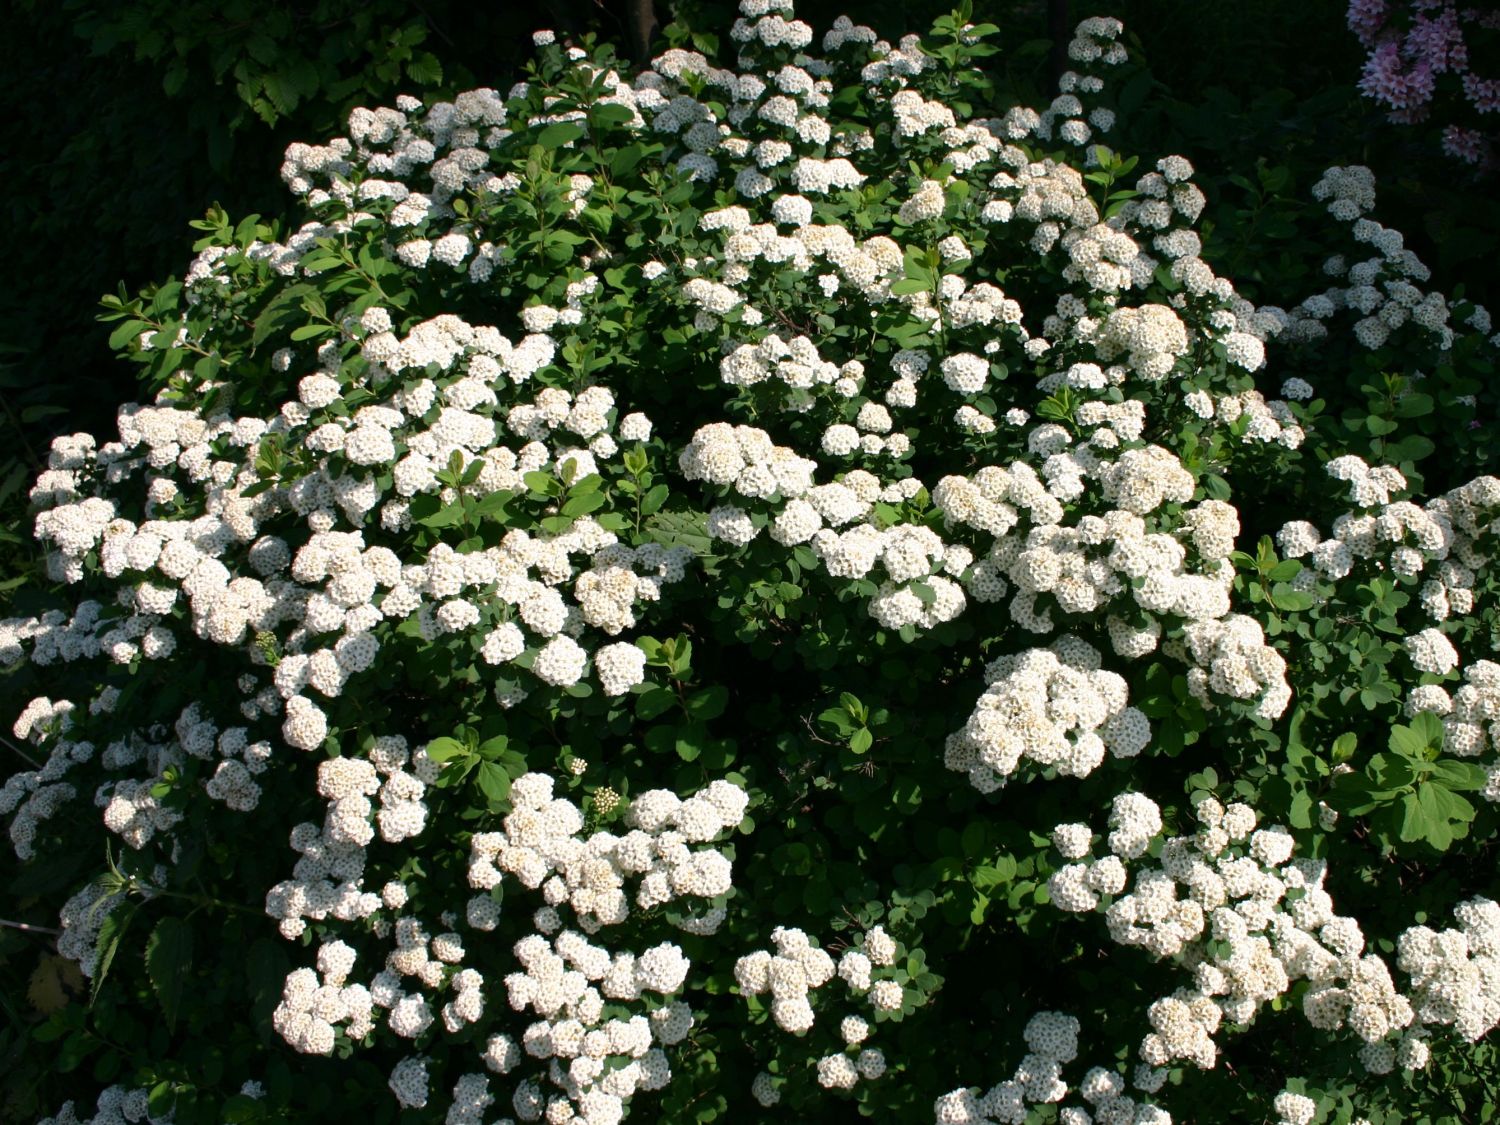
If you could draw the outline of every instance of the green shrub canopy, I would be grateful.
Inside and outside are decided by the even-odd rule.
[[[531,79],[512,88],[352,113],[346,138],[289,147],[281,173],[307,215],[299,228],[211,213],[185,279],[114,306],[115,344],[140,363],[154,401],[121,408],[118,441],[61,437],[31,496],[66,610],[0,623],[0,659],[46,671],[13,731],[30,765],[0,791],[28,894],[61,917],[57,951],[89,978],[93,1006],[65,1006],[36,1032],[107,1086],[92,1121],[343,1119],[481,1121],[741,1120],[777,1105],[818,1120],[1161,1122],[1188,1120],[1348,1120],[1430,1103],[1500,1017],[1500,911],[1484,868],[1438,877],[1419,903],[1394,894],[1392,858],[1430,872],[1443,854],[1491,855],[1500,777],[1490,724],[1500,712],[1491,526],[1500,480],[1465,475],[1494,437],[1491,324],[1484,309],[1440,293],[1398,232],[1374,221],[1374,178],[1362,167],[1332,167],[1313,190],[1328,212],[1320,289],[1254,305],[1201,256],[1206,201],[1187,158],[1166,154],[1147,172],[1108,146],[1128,55],[1115,19],[1079,24],[1058,96],[1043,112],[1004,104],[977,67],[997,29],[957,13],[894,46],[843,18],[821,38],[776,0],[743,0],[734,70],[676,46],[628,80],[604,48],[565,46],[542,31]],[[1247,1040],[1249,1081],[1218,1062]]]

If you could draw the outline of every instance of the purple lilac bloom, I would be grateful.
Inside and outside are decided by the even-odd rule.
[[[1367,60],[1359,87],[1366,95],[1385,103],[1395,110],[1419,110],[1430,101],[1435,83],[1432,69],[1423,62],[1419,62],[1408,70],[1404,68],[1399,48],[1393,39],[1387,39],[1374,50]]]
[[[1389,13],[1388,7],[1384,0],[1350,0],[1347,13],[1347,22],[1350,29],[1359,40],[1362,46],[1369,48],[1374,47],[1379,32],[1384,26]]]

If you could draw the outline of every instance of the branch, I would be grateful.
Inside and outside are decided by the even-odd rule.
[[[0,918],[0,926],[14,928],[29,933],[45,934],[55,936],[61,936],[62,932],[60,929],[38,926]]]

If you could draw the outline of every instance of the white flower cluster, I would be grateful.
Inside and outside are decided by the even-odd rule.
[[[368,758],[341,757],[324,760],[318,767],[318,792],[328,803],[322,828],[308,821],[292,828],[290,844],[301,856],[293,867],[292,878],[275,884],[266,895],[266,910],[289,941],[303,934],[308,919],[352,921],[370,917],[382,908],[381,897],[364,889],[363,879],[367,858],[366,849],[378,833],[385,842],[397,843],[420,834],[426,826],[427,808],[423,800],[427,786],[437,779],[441,767],[421,749],[411,754],[402,736],[382,736],[375,738]]]
[[[1216,397],[1205,391],[1194,391],[1184,396],[1184,405],[1200,418],[1213,421],[1222,431],[1233,427],[1241,430],[1238,440],[1243,444],[1275,444],[1289,450],[1299,449],[1306,437],[1306,432],[1288,401],[1276,399],[1268,401],[1260,391],[1250,390]],[[1311,397],[1312,389],[1300,380],[1289,380],[1282,392],[1289,397]]]
[[[1442,747],[1445,753],[1461,758],[1484,758],[1489,751],[1500,750],[1496,737],[1500,730],[1495,724],[1500,721],[1500,664],[1485,660],[1476,660],[1463,668],[1463,684],[1451,693],[1440,684],[1426,684],[1413,688],[1407,695],[1403,708],[1407,717],[1429,712],[1440,718],[1443,730]],[[1486,765],[1488,781],[1481,795],[1493,803],[1500,803],[1500,760],[1491,759]],[[1439,633],[1436,639],[1428,638],[1426,644],[1435,648],[1438,643],[1450,643]],[[1407,637],[1408,648],[1415,638]]]
[[[56,1115],[39,1118],[36,1125],[143,1125],[170,1125],[173,1115],[157,1116],[151,1112],[149,1101],[150,1091],[144,1088],[131,1089],[120,1085],[111,1085],[101,1092],[95,1105],[95,1114],[81,1117],[71,1100],[64,1103]]]
[[[581,840],[584,816],[573,802],[553,798],[553,778],[535,771],[514,779],[504,830],[472,837],[469,882],[478,893],[465,909],[467,925],[481,934],[497,928],[499,904],[491,894],[507,872],[545,900],[531,918],[535,932],[517,941],[514,950],[520,969],[504,977],[509,1006],[538,1016],[517,1041],[497,1032],[485,1044],[482,1061],[490,1071],[509,1075],[526,1057],[553,1062],[544,1077],[560,1093],[546,1096],[538,1078],[517,1075],[511,1102],[518,1117],[529,1122],[567,1111],[589,1122],[618,1123],[633,1092],[663,1087],[671,1075],[662,1047],[684,1039],[693,1022],[690,1008],[678,1003],[626,1018],[604,1018],[604,1005],[640,1000],[647,992],[669,997],[682,989],[690,964],[678,946],[664,941],[639,953],[607,950],[563,923],[562,909],[571,909],[581,930],[590,934],[629,915],[623,877],[641,877],[636,905],[644,910],[682,896],[714,900],[730,893],[730,861],[715,849],[690,849],[740,824],[748,801],[741,788],[721,780],[684,801],[666,789],[640,793],[628,813],[632,830],[621,838],[601,831]],[[306,917],[373,918],[375,933],[395,939],[383,968],[366,983],[350,983],[356,952],[341,940],[323,942],[316,966],[290,974],[273,1021],[284,1038],[300,1052],[327,1054],[340,1031],[354,1042],[365,1040],[381,1018],[395,1035],[415,1040],[439,1021],[450,1036],[484,1018],[486,993],[483,975],[463,965],[466,947],[459,932],[428,933],[416,917],[401,914],[410,896],[405,884],[391,880],[376,895],[362,891],[364,847],[374,836],[373,817],[389,840],[422,825],[387,824],[388,812],[400,821],[402,803],[417,804],[439,767],[421,751],[409,756],[404,739],[383,738],[362,758],[330,758],[319,767],[319,792],[331,802],[323,831],[304,824],[293,832],[293,846],[304,853],[293,881],[281,884],[268,897],[268,909],[291,937]],[[484,1073],[465,1074],[455,1087],[450,1119],[476,1122],[493,1097]],[[413,1056],[396,1065],[390,1084],[401,1104],[421,1108],[429,1097],[425,1058]],[[676,923],[691,933],[712,934],[725,914],[721,905],[702,913],[685,913]],[[396,912],[394,927],[380,911]]]
[[[1365,348],[1375,350],[1405,339],[1416,349],[1436,355],[1450,351],[1461,336],[1472,334],[1489,340],[1491,347],[1500,347],[1500,335],[1490,336],[1493,327],[1489,312],[1482,306],[1472,306],[1463,324],[1455,327],[1450,318],[1461,302],[1418,287],[1431,278],[1431,272],[1405,243],[1402,234],[1365,216],[1375,205],[1375,181],[1370,169],[1360,166],[1330,168],[1312,190],[1315,198],[1326,201],[1330,216],[1349,225],[1354,242],[1370,248],[1374,253],[1355,262],[1340,254],[1325,264],[1325,273],[1341,283],[1311,296],[1290,311],[1289,340],[1317,342],[1328,335],[1327,321],[1341,313],[1353,321],[1353,336]]]
[[[404,560],[388,548],[368,546],[360,525],[377,506],[386,531],[409,527],[412,498],[431,492],[454,504],[462,492],[441,485],[436,474],[455,460],[472,480],[461,491],[477,497],[525,489],[524,474],[549,469],[568,482],[590,476],[619,449],[611,433],[612,392],[593,386],[575,396],[550,388],[505,413],[505,425],[527,443],[517,452],[497,440],[498,386],[523,380],[553,357],[551,337],[534,333],[514,346],[496,331],[444,316],[416,325],[401,339],[369,313],[347,330],[370,363],[364,386],[404,370],[442,368],[441,383],[424,376],[378,404],[350,412],[340,404],[363,389],[340,371],[336,351],[326,350],[333,364],[299,382],[298,397],[272,419],[217,417],[208,422],[189,412],[164,408],[126,408],[121,415],[121,441],[96,451],[65,442],[56,459],[71,465],[72,489],[112,487],[145,464],[155,484],[181,474],[173,486],[177,502],[199,489],[205,514],[196,519],[150,519],[138,525],[118,517],[116,504],[96,496],[57,502],[38,517],[38,537],[57,548],[52,557],[57,577],[79,581],[84,553],[98,549],[104,576],[133,580],[132,616],[63,656],[105,652],[118,662],[169,655],[176,642],[169,622],[178,587],[186,595],[196,634],[218,644],[241,645],[249,635],[277,631],[286,654],[275,685],[287,704],[284,738],[302,749],[322,744],[322,712],[309,696],[293,702],[305,686],[332,697],[378,657],[380,625],[416,616],[425,637],[478,628],[503,632],[485,653],[492,662],[517,659],[526,647],[512,614],[555,650],[532,665],[538,677],[561,687],[577,681],[587,664],[576,638],[587,625],[613,635],[635,624],[635,603],[658,600],[662,584],[682,577],[686,553],[650,544],[630,550],[587,515],[547,539],[512,530],[499,547],[460,556],[442,542],[424,556]],[[272,440],[294,442],[323,455],[313,470],[257,494],[256,452]],[[262,533],[262,525],[289,511],[305,520],[313,537],[293,555],[282,537]],[[571,580],[579,617],[570,620],[559,590]],[[242,460],[211,461],[210,447],[225,442]],[[492,587],[499,596],[485,604],[473,596]],[[335,456],[355,467],[354,474],[335,470]],[[576,568],[569,555],[589,558],[592,567]],[[389,467],[389,478],[360,470]],[[335,531],[341,516],[355,530]],[[572,646],[554,638],[566,627]]]
[[[1298,980],[1308,981],[1301,1008],[1311,1026],[1328,1032],[1348,1027],[1362,1043],[1360,1058],[1368,1071],[1387,1074],[1397,1064],[1413,1070],[1427,1065],[1429,1028],[1453,1023],[1470,1042],[1500,1022],[1494,959],[1500,944],[1500,906],[1478,898],[1456,908],[1462,929],[1438,933],[1421,926],[1406,931],[1399,943],[1399,968],[1413,977],[1410,995],[1396,988],[1388,962],[1368,949],[1357,920],[1337,914],[1324,886],[1325,861],[1293,858],[1294,839],[1282,826],[1257,827],[1256,813],[1243,803],[1224,806],[1210,796],[1196,804],[1197,833],[1163,840],[1156,863],[1131,872],[1122,861],[1137,861],[1162,831],[1160,812],[1147,797],[1132,793],[1115,798],[1108,857],[1092,860],[1092,836],[1084,824],[1059,825],[1053,838],[1068,863],[1049,877],[1051,900],[1060,910],[1080,912],[1102,909],[1101,896],[1112,896],[1104,914],[1113,941],[1143,947],[1157,958],[1172,958],[1192,973],[1192,984],[1154,1002],[1147,1013],[1153,1029],[1141,1042],[1140,1055],[1147,1068],[1164,1068],[1184,1059],[1203,1069],[1215,1066],[1219,1049],[1214,1037],[1223,1023],[1249,1024],[1264,1004],[1287,993]]]
[[[1122,676],[1102,668],[1100,653],[1078,637],[1067,635],[1047,647],[999,657],[985,667],[986,688],[964,728],[947,737],[944,758],[947,768],[965,773],[980,792],[992,792],[1004,786],[1024,760],[1041,769],[1055,769],[1060,776],[1084,777],[1100,765],[1107,753],[1120,758],[1136,757],[1148,744],[1151,736],[1149,720],[1136,708],[1127,705],[1127,686]]]
[[[1357,456],[1347,455],[1328,461],[1330,476],[1350,482],[1351,497],[1360,508],[1335,517],[1330,538],[1325,539],[1310,521],[1289,521],[1277,534],[1277,543],[1286,558],[1306,558],[1309,564],[1293,583],[1294,587],[1318,595],[1317,579],[1336,581],[1348,577],[1362,560],[1370,560],[1374,571],[1388,570],[1405,578],[1423,577],[1418,599],[1423,612],[1434,622],[1447,621],[1452,614],[1468,615],[1476,608],[1475,583],[1488,564],[1493,545],[1492,523],[1500,503],[1500,479],[1483,475],[1420,506],[1410,500],[1390,500],[1389,493],[1406,489],[1405,477],[1390,466],[1369,466]],[[1442,664],[1448,655],[1428,657],[1426,644],[1420,646],[1423,662]]]
[[[1452,1026],[1465,1041],[1475,1042],[1500,1023],[1500,904],[1479,896],[1453,908],[1460,927],[1437,932],[1423,925],[1406,930],[1398,941],[1398,967],[1412,978],[1411,1000],[1417,1023],[1427,1026]]]
[[[934,1106],[934,1125],[1022,1125],[1038,1105],[1060,1105],[1072,1092],[1062,1077],[1063,1067],[1078,1057],[1079,1020],[1064,1013],[1043,1011],[1032,1016],[1023,1033],[1029,1051],[1012,1076],[979,1096],[974,1089],[960,1088],[938,1098]],[[1085,1105],[1059,1108],[1057,1119],[1067,1125],[1105,1125],[1171,1125],[1172,1118],[1165,1110],[1125,1095],[1126,1081],[1115,1071],[1096,1066],[1087,1072],[1075,1090]],[[1151,1093],[1160,1087],[1161,1082],[1148,1078],[1142,1088]]]
[[[36,697],[28,704],[13,726],[16,738],[37,746],[50,744],[47,760],[39,769],[19,771],[9,776],[0,791],[0,815],[15,814],[8,830],[17,858],[24,861],[36,855],[35,843],[39,826],[78,796],[78,787],[62,779],[75,767],[94,758],[95,747],[91,742],[63,737],[71,728],[73,704],[66,700],[53,701],[46,697]]]
[[[638,909],[647,910],[683,898],[713,901],[728,894],[732,885],[731,861],[720,851],[688,845],[705,843],[741,824],[749,800],[741,787],[719,779],[685,801],[669,790],[648,790],[634,797],[626,819],[632,830],[622,836],[600,831],[582,839],[583,813],[570,801],[553,797],[551,776],[530,772],[511,783],[512,811],[505,817],[503,831],[478,833],[471,839],[468,881],[476,891],[490,891],[508,874],[529,889],[541,889],[546,900],[544,933],[557,928],[557,908],[568,905],[586,933],[625,921],[631,911],[625,888],[626,877],[640,879],[634,900]],[[723,905],[714,905],[701,913],[687,912],[676,924],[691,933],[714,933],[725,916]]]
[[[876,972],[893,966],[898,953],[897,943],[878,925],[862,934],[857,943],[847,948],[837,963],[801,929],[778,926],[771,934],[776,953],[759,950],[740,958],[733,969],[742,995],[770,994],[772,1015],[779,1027],[798,1036],[810,1030],[816,1017],[809,995],[838,976],[853,994],[863,996],[877,1014],[898,1011],[904,1003],[902,986],[885,973]]]
[[[84,977],[92,979],[98,966],[98,942],[101,930],[111,913],[123,903],[125,895],[97,880],[87,884],[64,903],[59,914],[62,933],[57,942],[58,953],[76,963]]]
[[[360,984],[345,984],[356,959],[356,952],[344,942],[335,940],[321,944],[317,956],[318,971],[308,968],[294,969],[285,982],[282,999],[273,1013],[273,1026],[289,1044],[302,1053],[330,1055],[335,1047],[335,1025],[346,1024],[345,1032],[351,1040],[364,1040],[373,1030],[374,1001],[369,989]]]
[[[562,1092],[544,1100],[539,1084],[531,1078],[518,1084],[511,1101],[518,1117],[526,1121],[576,1115],[586,1122],[609,1125],[622,1119],[628,1099],[637,1091],[662,1089],[672,1076],[667,1057],[657,1044],[672,1045],[685,1037],[693,1024],[691,1009],[678,1001],[651,1013],[603,1019],[604,1005],[639,1000],[646,991],[668,996],[682,989],[690,963],[677,946],[665,942],[637,954],[608,952],[575,931],[564,930],[551,941],[537,933],[517,941],[513,952],[524,970],[505,977],[509,1006],[516,1011],[532,1010],[539,1018],[526,1028],[519,1045],[507,1036],[493,1036],[486,1045],[485,1060],[490,1069],[508,1075],[525,1057],[551,1061],[548,1081]]]

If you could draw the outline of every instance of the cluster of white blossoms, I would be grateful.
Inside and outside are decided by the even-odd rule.
[[[1328,461],[1327,472],[1336,479],[1350,483],[1350,498],[1357,507],[1334,518],[1331,537],[1324,539],[1316,526],[1305,520],[1288,522],[1277,533],[1277,543],[1286,558],[1308,559],[1303,571],[1293,581],[1294,587],[1320,597],[1317,580],[1336,581],[1349,577],[1362,562],[1364,571],[1388,571],[1404,578],[1422,578],[1417,600],[1426,616],[1436,624],[1472,613],[1476,606],[1475,583],[1488,565],[1494,541],[1493,523],[1500,508],[1500,478],[1480,476],[1420,506],[1411,500],[1390,500],[1390,494],[1407,490],[1406,478],[1393,466],[1370,466],[1357,456],[1346,455]]]
[[[14,814],[9,827],[9,837],[17,858],[24,861],[36,855],[35,843],[39,826],[57,813],[78,795],[78,787],[64,779],[75,766],[93,759],[95,751],[94,743],[64,737],[72,725],[73,704],[69,701],[38,697],[30,701],[13,726],[14,737],[37,748],[50,743],[46,761],[39,768],[19,771],[9,776],[0,791],[0,815]]]
[[[677,945],[664,941],[638,952],[606,949],[585,937],[630,915],[624,879],[640,878],[635,904],[644,911],[682,897],[716,902],[706,911],[683,911],[674,924],[693,934],[712,934],[724,917],[723,899],[731,890],[730,860],[716,849],[692,848],[740,825],[748,802],[742,788],[720,780],[684,801],[668,790],[642,791],[629,808],[630,833],[582,835],[584,815],[574,803],[553,796],[553,777],[532,771],[514,779],[502,832],[478,832],[471,838],[468,880],[473,891],[461,923],[481,942],[500,922],[499,886],[507,876],[543,898],[530,920],[532,932],[514,943],[517,970],[503,978],[510,1009],[536,1016],[518,1038],[496,1032],[484,1042],[480,1061],[493,1074],[509,1075],[528,1058],[548,1062],[547,1070],[512,1076],[511,1101],[516,1117],[529,1122],[563,1113],[594,1123],[617,1123],[634,1091],[665,1086],[671,1070],[661,1048],[683,1040],[693,1021],[685,1004],[648,1005],[630,1018],[604,1017],[605,1007],[681,992],[691,964]],[[441,768],[421,751],[409,756],[404,739],[379,738],[364,758],[329,758],[319,769],[319,793],[330,801],[324,829],[302,824],[293,833],[293,846],[303,853],[291,880],[272,889],[267,908],[291,938],[309,918],[372,919],[374,934],[394,940],[381,970],[366,982],[350,981],[356,950],[341,940],[323,940],[313,968],[293,970],[273,1019],[277,1031],[299,1052],[329,1054],[339,1034],[363,1042],[382,1021],[397,1036],[416,1040],[437,1023],[454,1036],[485,1018],[487,988],[482,973],[464,964],[468,951],[456,917],[444,915],[446,930],[432,935],[407,909],[411,890],[395,879],[375,893],[363,890],[364,850],[377,831],[396,841],[421,832],[424,821],[387,825],[387,812],[401,820],[401,802],[416,802]],[[425,1059],[414,1055],[396,1066],[390,1085],[403,1105],[424,1106],[428,1096]],[[454,1091],[453,1112],[479,1111],[494,1100],[488,1075],[480,1070],[464,1076]]]
[[[1138,1082],[1156,1082],[1179,1060],[1212,1069],[1218,1058],[1217,1034],[1223,1023],[1248,1025],[1264,1005],[1306,980],[1302,1011],[1312,1027],[1331,1032],[1348,1027],[1361,1043],[1360,1060],[1371,1073],[1426,1067],[1432,1028],[1452,1024],[1471,1043],[1500,1021],[1500,961],[1500,907],[1486,899],[1474,899],[1455,908],[1462,928],[1438,933],[1418,925],[1400,938],[1398,967],[1413,978],[1408,993],[1397,988],[1386,960],[1370,950],[1357,920],[1337,914],[1324,885],[1326,862],[1293,857],[1294,839],[1282,826],[1258,827],[1254,809],[1205,797],[1195,807],[1197,833],[1163,839],[1155,863],[1126,865],[1142,858],[1163,829],[1159,808],[1140,793],[1117,796],[1110,820],[1109,854],[1095,860],[1093,835],[1085,824],[1059,825],[1053,842],[1067,863],[1048,879],[1051,902],[1065,912],[1103,911],[1112,940],[1144,948],[1156,959],[1172,958],[1192,975],[1192,984],[1154,1002],[1147,1013],[1153,1030],[1141,1040]]]
[[[35,1125],[171,1125],[173,1113],[153,1113],[150,1103],[151,1091],[145,1088],[132,1088],[122,1085],[111,1085],[102,1090],[96,1101],[93,1115],[81,1116],[71,1100],[64,1103],[56,1115],[40,1117]],[[239,1092],[243,1096],[255,1099],[264,1098],[265,1091],[262,1083],[252,1080],[244,1083]]]
[[[1290,450],[1299,449],[1306,437],[1306,431],[1287,401],[1280,399],[1267,400],[1261,392],[1254,390],[1218,396],[1199,390],[1184,395],[1184,404],[1192,413],[1224,430],[1239,429],[1239,441],[1244,444],[1275,444]],[[1289,398],[1310,398],[1313,390],[1301,379],[1288,380],[1282,391]]]
[[[319,708],[305,688],[329,698],[378,659],[380,626],[415,619],[424,638],[481,630],[490,664],[513,662],[529,651],[536,677],[563,687],[583,677],[589,652],[577,642],[590,627],[612,636],[636,624],[636,605],[659,600],[662,586],[684,576],[687,552],[649,543],[632,549],[586,514],[554,536],[508,531],[498,546],[460,555],[446,542],[408,558],[368,542],[367,517],[377,510],[383,530],[397,534],[411,527],[413,499],[431,493],[440,507],[526,489],[527,473],[548,472],[570,486],[598,476],[599,463],[617,455],[614,394],[598,386],[573,394],[552,387],[502,413],[498,392],[524,381],[554,358],[552,338],[536,332],[514,345],[498,332],[443,315],[395,335],[387,312],[376,306],[343,326],[344,339],[359,342],[366,369],[357,377],[330,344],[319,350],[321,370],[299,380],[296,397],[270,418],[199,415],[170,408],[124,408],[120,441],[97,449],[76,440],[56,450],[36,534],[51,547],[54,576],[79,582],[85,554],[97,551],[104,576],[124,581],[131,615],[100,620],[92,641],[55,644],[64,659],[105,653],[117,663],[169,657],[176,646],[174,606],[182,594],[196,635],[221,645],[254,648],[255,638],[274,632],[283,652],[275,687],[286,703],[286,742],[303,749],[318,744]],[[119,502],[102,498],[143,468],[148,478],[148,519],[138,524],[120,516]],[[257,457],[295,444],[320,456],[266,488]],[[368,392],[413,369],[421,375],[376,404]],[[649,419],[631,414],[618,424],[638,440],[650,433]],[[312,533],[294,552],[286,537],[288,516]],[[462,480],[445,485],[438,475],[447,468]],[[501,441],[502,426],[516,437],[515,448]]]
[[[1028,1051],[1011,1078],[999,1083],[980,1096],[974,1089],[960,1088],[938,1098],[934,1104],[935,1125],[1022,1125],[1038,1105],[1058,1105],[1057,1120],[1063,1125],[1172,1125],[1172,1116],[1160,1107],[1127,1096],[1125,1079],[1116,1071],[1096,1066],[1088,1071],[1073,1092],[1062,1078],[1063,1067],[1078,1057],[1079,1020],[1064,1013],[1043,1011],[1032,1016],[1023,1032]],[[1085,1105],[1060,1106],[1075,1091]],[[1151,1094],[1162,1084],[1158,1081],[1143,1088]]]
[[[1475,334],[1500,348],[1500,339],[1486,307],[1469,303],[1462,323],[1454,324],[1451,318],[1462,302],[1447,299],[1438,290],[1424,291],[1419,285],[1431,279],[1431,272],[1411,249],[1404,246],[1403,234],[1366,217],[1375,207],[1375,180],[1368,167],[1331,167],[1313,189],[1314,197],[1327,202],[1328,213],[1336,220],[1349,224],[1353,240],[1374,252],[1356,262],[1341,254],[1324,262],[1324,273],[1336,283],[1291,309],[1287,338],[1294,341],[1319,341],[1328,335],[1327,321],[1341,314],[1353,320],[1352,335],[1363,347],[1374,350],[1402,340],[1420,352],[1447,354],[1462,335]]]
[[[1150,723],[1137,708],[1129,706],[1125,679],[1101,667],[1100,653],[1078,637],[1066,634],[1046,649],[1034,648],[997,658],[985,667],[985,680],[988,686],[963,729],[948,736],[943,760],[949,769],[967,773],[971,783],[983,793],[1002,788],[1025,760],[1034,768],[1055,770],[1061,776],[1084,777],[1098,767],[1108,753],[1118,758],[1136,757],[1150,742]]]
[[[1405,930],[1398,941],[1398,967],[1412,978],[1410,995],[1417,1023],[1426,1026],[1450,1026],[1469,1043],[1479,1040],[1500,1022],[1500,904],[1478,896],[1453,908],[1460,927],[1439,932],[1422,925]]]
[[[643,791],[632,799],[625,819],[630,831],[621,836],[603,830],[581,838],[585,817],[574,803],[552,795],[552,778],[532,772],[513,781],[511,789],[512,810],[504,819],[502,831],[475,833],[470,842],[468,884],[477,891],[491,891],[508,874],[530,890],[541,888],[546,904],[536,915],[536,927],[543,933],[555,932],[560,924],[558,909],[567,906],[587,933],[622,922],[630,915],[630,899],[625,890],[626,877],[640,880],[634,898],[637,909],[648,910],[681,899],[720,900],[732,890],[731,861],[719,850],[688,846],[705,843],[741,825],[749,801],[742,787],[719,779],[685,800],[665,789]],[[690,933],[713,934],[727,913],[720,902],[699,913],[686,904],[674,924]]]
[[[743,995],[771,994],[771,1013],[778,1026],[791,1034],[803,1034],[814,1025],[815,1013],[809,995],[838,976],[853,994],[863,996],[877,1013],[900,1010],[904,1000],[902,986],[878,970],[893,967],[899,946],[877,924],[844,951],[837,963],[801,929],[778,926],[771,934],[776,953],[760,950],[738,959],[733,973]]]
[[[770,994],[772,1018],[782,1030],[801,1037],[814,1026],[813,993],[836,977],[844,982],[850,995],[861,998],[877,1021],[900,1012],[906,999],[903,987],[892,977],[898,957],[905,955],[901,946],[878,924],[860,934],[842,953],[837,961],[799,928],[777,927],[771,935],[775,953],[761,949],[738,959],[733,972],[742,996]],[[826,1089],[851,1090],[862,1080],[873,1081],[885,1075],[887,1064],[883,1051],[866,1045],[871,1030],[868,1019],[853,1012],[840,1019],[839,1034],[845,1045],[844,1050],[819,1057],[813,1064],[818,1084]],[[780,1080],[765,1070],[756,1075],[750,1092],[766,1108],[777,1104],[781,1100]]]
[[[1439,717],[1443,727],[1442,748],[1445,753],[1461,758],[1488,757],[1490,751],[1499,751],[1500,717],[1500,664],[1486,660],[1477,660],[1463,667],[1463,683],[1451,693],[1443,685],[1434,683],[1417,686],[1409,691],[1404,702],[1404,712],[1409,717],[1430,712]],[[1500,761],[1492,757],[1486,764],[1487,777],[1482,796],[1491,803],[1500,803]],[[1426,639],[1430,648],[1449,643],[1442,634]],[[1417,638],[1407,638],[1408,647]]]
[[[369,918],[382,908],[382,897],[363,887],[368,847],[377,835],[386,843],[399,843],[420,835],[427,824],[426,788],[437,779],[442,766],[427,755],[423,747],[412,753],[402,736],[376,736],[366,758],[342,757],[324,760],[317,769],[317,791],[328,803],[322,827],[307,821],[292,828],[290,845],[299,855],[290,878],[274,885],[266,894],[266,914],[275,919],[284,938],[299,938],[310,920],[318,922],[330,917],[347,922]]]

